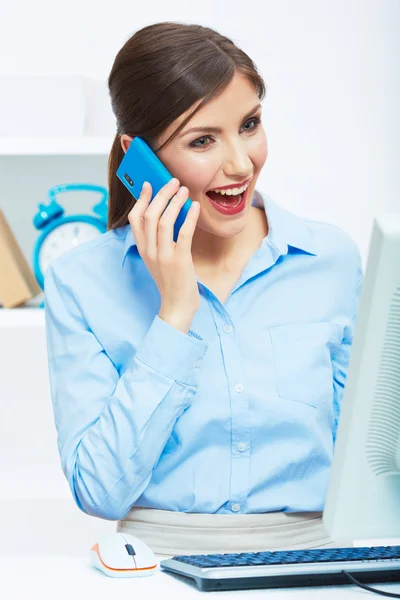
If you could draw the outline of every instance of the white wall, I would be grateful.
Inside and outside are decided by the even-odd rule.
[[[130,35],[144,25],[163,20],[195,22],[210,26],[231,37],[253,58],[265,79],[269,90],[264,105],[264,121],[269,141],[269,156],[258,185],[281,204],[309,217],[336,223],[348,231],[358,243],[365,261],[373,214],[383,210],[400,211],[399,177],[400,91],[400,43],[396,37],[400,24],[400,0],[246,0],[203,0],[197,3],[175,0],[146,3],[124,0],[102,3],[91,0],[38,0],[25,2],[1,2],[0,7],[0,75],[60,75],[81,74],[106,81],[116,53]],[[15,225],[17,236],[22,237],[22,216],[17,216],[18,207],[7,206],[7,198],[1,198],[0,202]],[[35,197],[27,217],[31,219],[36,202],[45,200]],[[37,234],[32,230],[31,246]],[[30,251],[25,241],[24,251]]]

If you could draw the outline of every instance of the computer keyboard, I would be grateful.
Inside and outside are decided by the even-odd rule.
[[[391,582],[400,581],[400,546],[378,546],[376,547],[358,547],[256,552],[232,554],[180,555],[160,561],[161,569],[195,580],[200,590],[205,591],[264,588],[271,588],[325,585],[353,584],[352,578],[363,583]]]

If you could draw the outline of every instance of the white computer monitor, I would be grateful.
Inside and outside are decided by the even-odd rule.
[[[400,213],[380,215],[374,219],[368,257],[354,331],[354,336],[337,434],[330,480],[323,515],[323,522],[332,539],[356,539],[400,538]]]

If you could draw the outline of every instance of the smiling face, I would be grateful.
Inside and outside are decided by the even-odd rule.
[[[180,183],[188,188],[190,199],[200,202],[200,214],[193,240],[194,245],[201,246],[210,242],[216,249],[222,241],[213,238],[231,238],[244,231],[249,220],[252,199],[257,180],[268,154],[267,138],[263,126],[259,122],[262,110],[255,86],[243,74],[236,72],[235,76],[221,94],[203,106],[176,137],[156,154],[173,176],[179,179]],[[225,214],[217,210],[206,194],[210,190],[221,187],[234,185],[238,186],[250,178],[250,183],[248,187],[244,209],[235,214]],[[199,101],[169,125],[154,147],[160,147],[193,110],[201,103]],[[220,196],[226,200],[230,196]],[[198,131],[189,131],[197,127]],[[211,131],[217,127],[220,131]]]

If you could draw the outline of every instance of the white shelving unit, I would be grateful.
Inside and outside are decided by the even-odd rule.
[[[114,140],[110,137],[81,136],[83,137],[48,137],[40,138],[28,137],[0,138],[0,171],[2,175],[0,179],[0,205],[5,210],[6,215],[30,265],[32,266],[31,253],[32,243],[38,234],[32,226],[31,231],[32,240],[28,249],[27,237],[13,221],[13,216],[17,217],[22,226],[26,225],[26,211],[22,210],[20,214],[15,214],[15,207],[8,204],[7,200],[3,202],[2,197],[9,198],[10,194],[2,191],[9,189],[13,184],[13,177],[6,177],[19,170],[25,173],[30,170],[30,165],[34,163],[34,177],[29,177],[29,185],[45,185],[49,180],[48,188],[55,184],[51,179],[55,169],[66,173],[60,182],[86,181],[77,174],[75,166],[79,166],[80,171],[85,168],[85,162],[93,168],[93,159],[100,158],[98,173],[94,178],[103,180],[100,184],[104,184],[106,163]],[[19,311],[23,311],[23,319],[27,319],[26,306],[22,308],[6,309],[0,309],[0,326],[4,326],[9,318],[14,322]],[[25,209],[30,210],[25,195],[23,200],[16,203]],[[34,299],[28,304],[34,307],[41,304]],[[14,183],[15,194],[19,194],[21,188]],[[46,196],[39,200],[45,202]]]
[[[21,307],[0,309],[0,330],[4,328],[9,328],[38,327],[44,327],[45,323],[44,318],[44,311],[38,307],[26,307]]]
[[[31,268],[33,267],[32,251],[39,234],[32,222],[39,203],[48,203],[48,190],[53,186],[68,183],[90,183],[107,187],[107,164],[114,136],[87,136],[77,137],[0,137],[0,205]],[[60,193],[59,199],[67,214],[91,214],[92,207],[100,198],[99,193],[87,192]],[[8,319],[16,319],[21,310],[26,320],[26,307],[7,310],[0,307],[0,327],[5,325]]]
[[[31,254],[34,242],[39,233],[35,230],[31,222],[37,202],[47,202],[46,193],[49,188],[55,185],[68,182],[90,182],[106,186],[107,172],[107,163],[113,140],[111,136],[84,136],[80,137],[0,137],[0,205],[4,211],[14,233],[31,267],[32,263]],[[42,294],[20,307],[9,309],[0,308],[0,329],[4,327],[44,326],[44,311],[39,308],[43,298]],[[66,213],[89,211],[93,198],[87,199],[87,206],[82,206],[82,199],[72,198],[65,202]],[[35,200],[31,202],[30,192]]]
[[[90,517],[81,512],[75,504],[62,471],[58,454],[49,383],[45,331],[45,312],[40,307],[43,300],[43,292],[19,308],[0,308],[0,356],[2,367],[0,391],[0,480],[4,484],[0,499],[0,510],[9,516],[0,549],[0,555],[28,553],[39,555],[62,552],[72,555],[86,555],[91,545],[102,534],[115,531],[116,523]],[[47,203],[49,188],[65,183],[91,183],[107,187],[107,163],[113,141],[112,137],[88,137],[0,138],[0,204],[29,264],[33,268],[32,251],[39,233],[31,223],[39,202]],[[100,197],[98,193],[61,193],[59,199],[67,214],[89,213]],[[63,538],[63,548],[58,550],[56,535]],[[34,544],[27,544],[27,538],[35,540]]]

